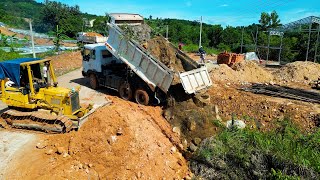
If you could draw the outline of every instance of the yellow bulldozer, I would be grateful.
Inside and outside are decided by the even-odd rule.
[[[21,59],[9,60],[0,63],[1,101],[7,105],[8,109],[1,113],[1,117],[4,122],[11,127],[18,128],[38,130],[47,132],[64,133],[79,128],[81,122],[87,115],[91,113],[92,106],[89,105],[87,108],[80,107],[79,94],[80,87],[76,89],[69,89],[61,87],[58,87],[57,79],[55,75],[53,66],[50,60],[31,58],[23,58]]]

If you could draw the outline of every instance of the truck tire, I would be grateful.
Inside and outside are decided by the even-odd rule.
[[[98,88],[99,86],[97,78],[95,74],[91,73],[89,76],[90,81],[90,85],[93,90],[94,88],[94,90]]]
[[[147,92],[145,90],[141,89],[137,89],[135,92],[135,99],[138,104],[147,105],[149,104],[149,96]]]
[[[85,77],[86,77],[87,74],[83,71],[82,72],[82,76]]]
[[[132,91],[130,86],[131,85],[126,82],[123,82],[119,87],[118,92],[119,90],[119,95],[122,99],[127,100],[131,100],[132,98]]]

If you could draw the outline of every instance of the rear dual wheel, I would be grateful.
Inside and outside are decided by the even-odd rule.
[[[144,105],[148,105],[149,103],[149,96],[147,92],[143,89],[137,89],[135,92],[135,99],[138,104]]]
[[[125,82],[121,84],[119,88],[119,94],[122,99],[127,100],[131,100],[132,98],[132,91],[129,83]]]
[[[95,74],[91,74],[89,75],[90,83],[91,88],[95,90],[99,87],[98,80]]]
[[[138,88],[134,93],[134,98],[137,103],[143,105],[148,105],[150,100],[149,95],[144,89],[140,88]],[[119,94],[122,99],[127,100],[131,100],[133,97],[133,95],[131,87],[129,83],[125,82],[121,84],[118,90],[119,90]]]

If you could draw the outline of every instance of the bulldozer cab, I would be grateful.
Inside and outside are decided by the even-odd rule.
[[[32,58],[25,59],[21,59],[11,60],[0,63],[0,72],[1,86],[2,94],[4,94],[6,90],[13,91],[14,89],[18,90],[25,95],[30,94],[32,98],[32,96],[36,95],[40,88],[42,88],[50,86],[50,81],[53,80],[53,84],[56,86],[57,84],[55,75],[50,60],[43,60]],[[6,81],[11,81],[10,87],[7,85]]]

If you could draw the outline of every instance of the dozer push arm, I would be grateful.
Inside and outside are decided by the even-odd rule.
[[[30,65],[27,65],[27,69],[29,82],[30,89],[31,95],[32,98],[33,96],[34,98],[35,94],[33,83],[33,77],[31,72],[31,68]]]
[[[49,61],[49,69],[52,80],[53,80],[53,84],[56,86],[58,84],[57,79],[55,75],[54,69],[52,65],[51,61]]]
[[[1,79],[1,92],[2,92],[1,96],[2,98],[5,94],[5,83],[4,79]]]

